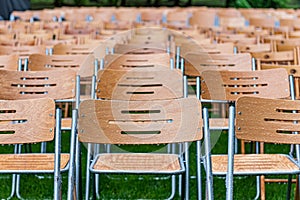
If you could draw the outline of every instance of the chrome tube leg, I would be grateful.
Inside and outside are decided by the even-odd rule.
[[[228,140],[228,165],[226,179],[226,199],[228,200],[232,200],[233,198],[233,185],[234,161],[234,145],[235,139],[234,128],[235,110],[235,108],[233,104],[231,103],[229,106],[229,121]]]
[[[202,199],[202,185],[201,168],[201,143],[202,142],[198,141],[196,143],[196,157],[197,173],[197,198],[198,200]]]
[[[91,150],[92,146],[91,144],[88,144],[87,160],[86,175],[86,187],[85,196],[86,194],[85,199],[88,200],[89,200],[89,193],[90,177],[90,172],[89,170],[90,162],[92,154]]]

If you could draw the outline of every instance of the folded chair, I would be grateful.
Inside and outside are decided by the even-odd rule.
[[[0,158],[1,165],[0,174],[42,174],[46,173],[54,175],[54,185],[49,185],[49,190],[53,190],[53,199],[62,199],[62,180],[61,173],[68,171],[70,155],[69,153],[62,153],[60,148],[61,142],[61,122],[61,113],[60,109],[55,109],[55,104],[54,100],[47,98],[42,98],[40,99],[16,100],[2,100],[0,103],[1,117],[1,122],[0,127],[1,131],[0,140],[1,145],[8,145],[15,144],[22,145],[36,143],[55,141],[54,143],[55,151],[52,153],[29,153],[19,152],[16,154],[9,154],[1,153]],[[73,146],[74,142],[71,141],[70,145]],[[21,198],[18,193],[16,197]]]

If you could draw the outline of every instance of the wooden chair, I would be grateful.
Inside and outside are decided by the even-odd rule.
[[[176,70],[170,70],[163,67],[161,71],[150,69],[145,69],[141,70],[137,69],[123,70],[107,69],[99,72],[98,77],[97,97],[102,99],[81,102],[79,116],[86,116],[83,118],[79,117],[79,123],[78,130],[85,133],[79,135],[79,142],[88,142],[88,159],[94,159],[96,163],[91,165],[87,171],[87,177],[90,177],[90,173],[103,174],[114,174],[118,173],[127,174],[153,174],[168,175],[183,174],[183,179],[182,188],[185,188],[186,193],[182,192],[182,197],[188,198],[188,191],[189,187],[188,180],[188,175],[183,173],[190,173],[186,164],[186,169],[181,172],[168,167],[163,169],[156,165],[157,161],[161,167],[168,160],[169,154],[119,154],[121,153],[104,154],[98,153],[94,156],[91,154],[92,144],[142,144],[146,145],[159,144],[163,143],[167,144],[171,142],[170,137],[164,134],[166,130],[176,125],[176,114],[181,115],[181,125],[176,127],[184,128],[185,120],[189,119],[189,123],[192,123],[188,129],[193,128],[189,132],[188,138],[194,138],[195,128],[202,124],[201,113],[196,117],[194,112],[190,113],[185,113],[185,106],[192,108],[198,112],[200,108],[200,104],[193,97],[189,103],[189,99],[183,99],[182,75],[180,71]],[[165,118],[161,114],[168,117],[171,110],[178,114],[173,113],[171,118],[166,117],[174,121],[170,124],[163,122]],[[85,120],[91,122],[100,123],[109,129],[100,129],[92,124],[87,124]],[[121,164],[112,162],[115,156],[124,161]],[[112,120],[118,123],[122,120],[125,124],[121,126],[108,122]],[[87,183],[86,196],[89,196],[89,178],[87,178]],[[113,137],[102,140],[104,135],[110,135]],[[163,127],[156,123],[158,119],[164,124]],[[145,165],[144,159],[148,160],[150,165]],[[111,131],[119,135],[116,137],[112,136]],[[92,110],[92,106],[97,109],[96,114]],[[85,139],[94,137],[93,141]],[[103,168],[98,164],[104,162]],[[175,138],[180,138],[179,134],[176,134]],[[133,133],[137,134],[136,137],[132,137]],[[115,138],[120,138],[119,143]],[[128,119],[134,117],[134,121]],[[120,114],[114,115],[115,111]],[[155,112],[152,105],[155,105]],[[183,117],[187,114],[190,117]],[[176,163],[175,159],[170,159]],[[132,165],[132,161],[137,164]],[[175,194],[171,194],[171,199]],[[167,76],[168,80],[163,79]],[[196,132],[201,133],[200,129]],[[177,105],[175,108],[173,102]],[[141,163],[140,167],[137,163]],[[178,165],[179,168],[184,169]]]
[[[270,98],[289,98],[290,94],[289,79],[286,70],[282,69],[269,69],[271,70],[249,71],[203,71],[201,78],[202,78],[201,85],[201,96],[199,91],[197,92],[199,97],[201,97],[202,102],[208,102],[229,103],[229,110],[234,108],[236,100],[243,96],[263,97]],[[230,120],[234,120],[233,115],[231,115],[229,111],[229,124],[223,122],[228,122],[228,119],[221,118],[211,118],[210,120],[212,129],[221,126],[222,130],[226,126],[230,129]],[[215,167],[215,172],[213,169],[213,174],[217,175],[221,175],[220,168]],[[241,141],[241,152],[245,154],[245,145],[244,141]],[[258,185],[257,190],[257,194],[259,194],[260,188]],[[236,143],[234,151],[237,152],[237,145]],[[265,193],[262,193],[261,196],[263,198]],[[212,163],[214,168],[215,163]]]
[[[233,138],[235,136],[240,139],[256,142],[270,143],[274,144],[294,144],[299,145],[299,141],[298,134],[292,134],[299,131],[298,124],[293,122],[298,120],[298,115],[299,102],[285,99],[276,99],[252,97],[242,97],[237,100],[236,112],[234,109],[231,110],[232,115],[236,114],[236,124],[232,126],[230,140],[234,142]],[[277,175],[279,174],[292,176],[293,175],[299,175],[299,166],[295,158],[285,153],[263,154],[238,154],[234,155],[233,151],[229,151],[228,156],[217,155],[212,157],[213,164],[213,172],[220,174],[224,174],[228,173],[227,178],[227,186],[228,188],[227,199],[233,199],[234,188],[232,183],[234,175],[241,175],[239,176],[250,175],[254,176],[263,175]],[[296,191],[299,191],[299,186],[297,186]],[[297,152],[297,157],[299,156],[299,152]]]
[[[73,156],[71,151],[62,153],[60,148],[61,142],[61,131],[60,127],[61,113],[59,109],[55,111],[55,103],[53,99],[47,98],[42,98],[40,99],[16,100],[2,100],[0,103],[1,110],[4,111],[1,115],[1,121],[5,121],[5,123],[1,123],[1,133],[0,141],[1,145],[10,145],[14,144],[19,145],[55,141],[54,146],[55,151],[45,153],[29,152],[25,153],[19,152],[15,154],[5,153],[2,152],[0,157],[1,167],[0,174],[52,174],[54,177],[54,185],[49,185],[49,190],[53,190],[53,199],[62,199],[62,180],[61,173],[66,172],[70,169],[70,158]],[[73,136],[70,141],[71,148],[74,148],[74,138]],[[16,194],[18,198],[22,198],[18,190]],[[14,196],[14,192],[13,194],[10,198]]]

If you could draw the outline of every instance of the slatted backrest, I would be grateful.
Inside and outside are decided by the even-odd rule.
[[[289,39],[276,40],[275,43],[275,47],[277,51],[290,51],[292,50],[296,47],[300,45],[300,39],[298,38],[291,38]]]
[[[300,112],[299,110],[300,106],[300,102],[296,101],[280,99],[261,98],[249,97],[242,97],[237,100],[236,109],[236,138],[251,141],[269,142],[283,144],[300,144],[300,135],[291,133],[299,133],[300,129]]]
[[[165,53],[167,52],[167,48],[165,44],[161,43],[152,43],[148,44],[116,44],[114,47],[114,53],[117,54],[150,54],[161,53]]]
[[[9,100],[18,99],[49,98],[58,99],[67,99],[75,97],[75,79],[76,75],[74,70],[68,69],[60,69],[62,70],[40,71],[16,71],[0,70],[0,83],[1,87],[0,94],[0,99],[5,99]]]
[[[207,70],[221,70],[242,71],[247,71],[252,69],[252,65],[251,58],[250,54],[246,53],[240,54],[217,54],[197,53],[189,53],[184,56],[185,62],[185,74],[189,76],[201,76],[202,73]]]
[[[85,100],[80,104],[79,113],[79,123],[78,127],[79,133],[79,140],[82,142],[101,143],[108,144],[159,144],[174,143],[198,140],[202,138],[202,127],[201,106],[199,101],[194,98],[187,98],[185,99],[153,101],[121,101],[99,100]]]
[[[267,29],[271,29],[271,30],[275,28],[275,20],[277,20],[273,17],[270,17],[266,15],[267,16],[254,17],[250,17],[249,22],[250,25],[255,27],[258,28]]]
[[[163,16],[163,12],[160,10],[153,9],[149,8],[151,9],[146,9],[141,11],[140,17],[142,22],[147,23],[160,24],[162,22]]]
[[[14,71],[18,70],[18,63],[19,59],[18,55],[14,54],[10,54],[12,55],[0,55],[0,69],[9,70],[16,70]]]
[[[261,44],[261,43],[259,44],[241,44],[237,46],[238,52],[241,53],[247,53],[264,52],[270,52],[272,51],[272,47],[270,43],[265,43]]]
[[[32,71],[40,71],[51,70],[60,68],[62,69],[69,68],[73,70],[79,75],[82,77],[89,77],[93,75],[94,73],[94,67],[95,59],[93,55],[92,54],[84,55],[47,55],[37,54],[33,54],[29,56],[29,58],[28,69]]]
[[[201,91],[202,99],[217,100],[221,100],[236,101],[237,98],[241,96],[254,96],[259,97],[282,98],[286,98],[290,96],[289,84],[288,75],[285,69],[269,69],[271,70],[249,71],[206,71],[202,73]]]
[[[41,54],[45,54],[46,52],[46,47],[42,45],[38,45],[40,46],[0,46],[0,55],[5,55],[16,54],[21,58],[27,58],[32,54],[36,53]]]
[[[128,42],[130,44],[142,44],[146,45],[151,44],[158,44],[160,43],[164,45],[168,44],[168,33],[166,32],[164,33],[154,33],[147,35],[133,35]]]
[[[115,70],[113,69],[99,70],[98,75],[97,91],[96,92],[98,98],[110,99],[127,100],[151,100],[164,99],[183,98],[183,82],[182,73],[177,70],[171,70],[165,67],[156,66],[154,70],[141,69],[139,70]]]
[[[85,44],[76,45],[70,44],[58,44],[53,46],[53,54],[63,54],[78,55],[82,54],[84,55],[93,54],[95,58],[99,59],[99,60],[103,58],[106,54],[106,47],[105,43],[100,43],[99,41],[95,43]]]
[[[289,75],[293,75],[296,78],[300,78],[300,65],[293,65],[285,64],[287,65],[281,64],[261,64],[261,70],[265,70],[277,68],[283,68],[287,71]]]
[[[193,26],[199,28],[200,30],[203,29],[205,30],[206,29],[214,28],[215,26],[215,20],[217,16],[215,11],[214,10],[206,9],[204,10],[198,9],[193,12],[191,18],[190,16],[189,23]]]
[[[255,52],[251,53],[252,57],[255,58],[256,62],[257,69],[259,69],[261,68],[261,64],[283,64],[295,64],[297,61],[297,59],[294,51],[292,50],[293,51],[289,51],[271,52]]]
[[[0,144],[14,144],[31,143],[35,143],[45,141],[49,141],[53,140],[54,136],[55,128],[55,104],[52,99],[46,98],[48,99],[16,100],[5,100],[0,101]]]
[[[147,69],[155,67],[155,65],[161,65],[170,68],[170,55],[167,53],[159,53],[154,55],[152,54],[122,54],[124,55],[117,54],[109,55],[105,56],[104,61],[105,68],[122,69],[120,70],[129,69],[133,69],[142,68]]]
[[[181,44],[180,53],[182,57],[186,57],[184,56],[190,53],[194,53],[198,52],[200,53],[217,54],[223,54],[221,53],[229,54],[233,54],[234,52],[234,44],[229,42],[227,43],[206,44],[199,44],[191,42],[189,42]]]

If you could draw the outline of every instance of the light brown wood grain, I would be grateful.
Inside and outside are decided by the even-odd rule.
[[[128,101],[92,100],[86,100],[81,103],[79,112],[79,140],[82,142],[120,144],[144,144],[173,143],[187,141],[194,141],[202,138],[202,121],[199,101],[195,98],[189,98],[187,99],[166,100],[156,101]],[[122,131],[126,132],[134,131],[135,134],[122,134]],[[146,132],[144,131],[154,131],[155,133]]]
[[[299,109],[300,102],[296,101],[289,100],[283,99],[277,99],[250,97],[242,97],[237,100],[236,111],[236,136],[238,139],[242,139],[250,141],[257,141],[270,143],[289,144],[300,144],[300,137],[296,134],[291,133],[300,131],[300,126],[299,122],[300,118]],[[294,110],[297,113],[293,113]]]
[[[55,102],[51,99],[47,98],[47,99],[16,100],[4,101],[0,101],[0,111],[1,109],[0,118],[0,144],[14,144],[33,143],[45,141],[49,141],[53,140],[54,136],[55,128]]]
[[[246,53],[240,54],[218,54],[198,53],[189,53],[184,56],[185,62],[185,74],[189,76],[201,76],[202,72],[206,71],[207,70],[221,70],[242,71],[249,71],[252,69],[251,58],[250,54]]]
[[[98,74],[97,95],[98,98],[110,99],[129,100],[149,100],[162,99],[179,98],[183,97],[183,86],[182,75],[180,71],[176,70],[171,70],[155,71],[143,69],[139,70],[111,70],[100,70]]]
[[[1,87],[0,94],[0,99],[24,99],[43,98],[64,99],[75,98],[75,71],[68,69],[60,69],[62,70],[40,71],[16,71],[0,70],[0,77],[1,75],[0,83]]]
[[[203,99],[221,100],[226,100],[235,101],[241,96],[255,96],[259,97],[280,98],[285,98],[290,96],[289,90],[289,86],[288,75],[285,69],[270,69],[272,70],[250,71],[204,71],[202,74],[201,90],[201,94]]]

